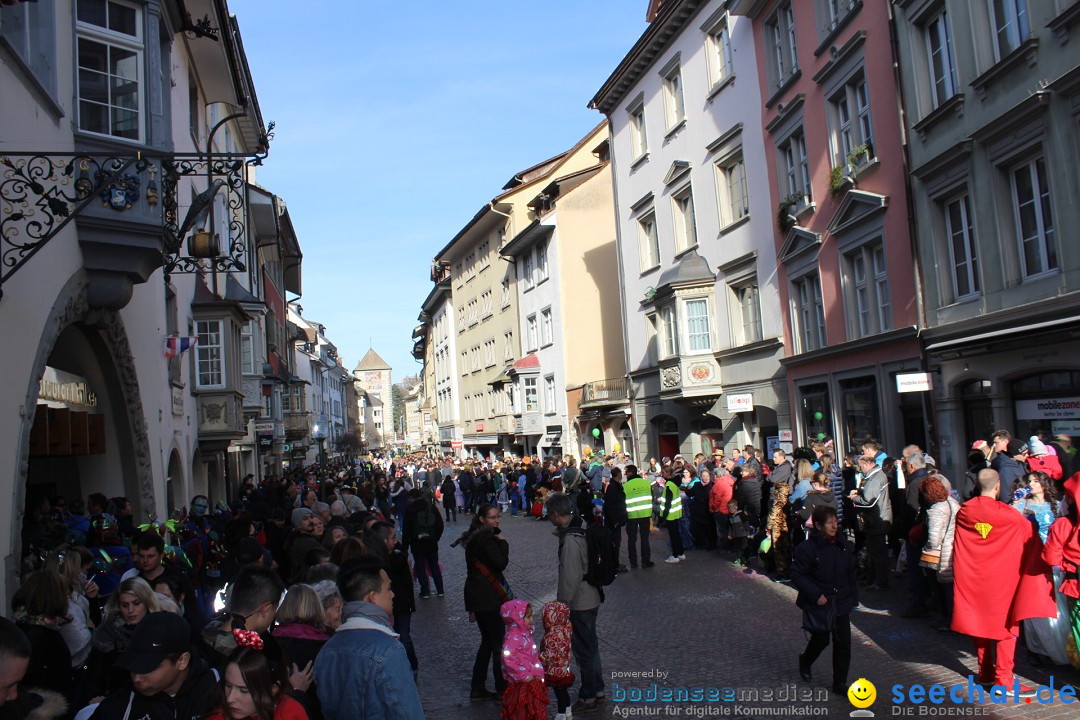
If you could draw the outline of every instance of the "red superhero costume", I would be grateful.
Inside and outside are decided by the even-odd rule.
[[[1036,617],[1055,617],[1057,613],[1048,566],[1040,559],[1041,543],[1033,523],[1016,510],[993,497],[979,496],[965,503],[957,514],[953,560],[954,574],[954,611],[951,626],[954,631],[973,636],[978,653],[981,682],[1008,685],[1013,683],[1013,660],[1020,620]]]

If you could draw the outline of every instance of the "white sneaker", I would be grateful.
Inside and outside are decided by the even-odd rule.
[[[558,713],[554,716],[554,720],[567,720],[567,715],[564,713]]]
[[[685,554],[681,554],[683,555],[678,556],[678,560],[682,561],[685,560],[686,560],[686,558]]]
[[[679,558],[674,556],[670,556],[663,562],[670,564],[675,564],[679,562],[680,560]]]

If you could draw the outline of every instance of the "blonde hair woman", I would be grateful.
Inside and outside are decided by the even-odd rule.
[[[312,586],[305,584],[294,584],[288,590],[277,612],[276,619],[280,624],[273,630],[273,636],[283,653],[286,667],[305,671],[308,666],[312,667],[316,656],[329,638],[329,634],[325,627],[325,616],[324,607],[319,595]],[[313,682],[306,692],[312,700],[317,701],[316,687]]]
[[[76,668],[81,667],[90,654],[93,623],[91,620],[89,598],[97,597],[98,591],[97,585],[87,580],[86,572],[92,565],[92,556],[86,548],[61,545],[49,555],[46,564],[46,570],[57,573],[63,578],[68,596],[68,606],[67,613],[71,620],[60,626],[59,630],[71,654],[71,667]]]
[[[86,698],[104,694],[125,680],[127,673],[113,670],[114,661],[128,648],[137,626],[148,614],[162,610],[159,597],[145,580],[136,576],[120,583],[105,606],[105,616],[101,624],[93,631],[92,648],[87,664],[86,681]]]

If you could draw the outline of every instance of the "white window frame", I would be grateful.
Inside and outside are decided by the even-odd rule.
[[[76,34],[75,61],[76,67],[75,87],[78,127],[81,132],[109,138],[118,141],[136,143],[144,143],[146,132],[146,89],[144,23],[142,8],[134,4],[117,0],[107,0],[106,13],[110,10],[110,5],[116,5],[135,11],[135,32],[134,36],[77,19],[77,4],[75,8],[75,22]],[[78,44],[83,40],[104,45],[108,48],[108,58],[114,48],[134,53],[136,68],[136,88],[135,109],[137,129],[136,137],[126,137],[114,133],[113,109],[130,110],[112,103],[113,78],[118,76],[111,75],[111,67],[105,70],[105,81],[108,88],[109,101],[106,105],[108,130],[103,132],[86,127],[82,117],[82,104],[84,100],[81,94],[82,86],[79,76],[83,70],[78,64],[79,51]],[[86,67],[86,71],[101,75],[102,72]],[[102,105],[96,101],[85,100],[85,102]]]
[[[226,324],[223,319],[215,320],[196,320],[195,325],[198,340],[196,346],[196,389],[220,389],[226,387],[227,376],[226,371]],[[204,374],[209,381],[204,383]]]
[[[1030,15],[1027,5],[1027,0],[987,0],[993,45],[995,54],[995,61],[1000,61],[1018,48],[1030,35]]]
[[[553,344],[553,319],[551,307],[548,307],[541,310],[540,316],[541,318],[541,330],[542,346],[547,346]]]
[[[502,292],[501,299],[501,308],[507,308],[511,303],[511,285],[508,278],[504,278],[501,285]]]
[[[833,155],[833,167],[843,167],[847,165],[849,153],[855,148],[865,144],[869,149],[868,157],[875,157],[872,116],[869,98],[869,90],[864,71],[860,70],[835,93],[829,99],[829,112],[831,125],[831,140]]]
[[[736,345],[744,345],[761,341],[763,337],[763,332],[760,305],[760,289],[755,276],[750,278],[729,284],[735,311],[732,315],[732,320],[737,319],[737,324],[734,323]]]
[[[515,354],[513,342],[513,330],[504,331],[504,360],[512,360]]]
[[[526,337],[528,345],[527,348],[528,351],[534,351],[538,349],[537,317],[534,313],[526,318]]]
[[[749,206],[748,187],[744,157],[741,148],[714,163],[714,167],[718,197],[718,206],[722,228],[729,226],[749,216]]]
[[[481,294],[481,313],[483,318],[487,318],[493,314],[493,294],[492,290],[487,290]]]
[[[680,66],[677,60],[673,63],[669,63],[662,72],[662,79],[666,124],[669,133],[685,121],[685,89]]]
[[[824,312],[824,306],[819,272],[813,271],[792,280],[791,307],[794,322],[792,326],[798,330],[793,333],[798,352],[810,352],[827,346],[827,339]]]
[[[934,108],[938,107],[957,93],[959,89],[952,34],[947,10],[943,8],[940,12],[923,24],[930,83],[930,91]]]
[[[541,412],[539,401],[539,391],[537,381],[538,377],[529,375],[522,378],[522,396],[524,403],[524,412],[529,413],[534,413]]]
[[[535,247],[536,261],[537,284],[544,282],[549,278],[548,253],[547,243],[541,243]]]
[[[679,350],[678,315],[675,304],[671,304],[659,308],[657,313],[658,325],[658,342],[657,346],[658,356],[661,360],[679,356]]]
[[[682,300],[682,314],[685,319],[685,354],[690,355],[694,354],[711,353],[713,334],[711,324],[712,313],[708,297],[694,297]],[[701,308],[704,307],[704,317],[693,313],[692,308]]]
[[[649,151],[647,133],[647,126],[644,99],[640,97],[627,108],[628,122],[630,134],[632,162],[636,162],[647,155]]]
[[[892,330],[891,299],[888,283],[888,273],[883,240],[879,239],[863,244],[843,254],[843,268],[847,299],[847,311],[850,339],[856,339]]]
[[[730,36],[729,14],[725,13],[706,29],[706,41],[708,74],[710,89],[714,90],[726,81],[733,74],[731,41]]]
[[[660,266],[660,250],[655,211],[651,209],[637,219],[639,243],[639,262],[640,270],[643,274]]]
[[[1041,154],[1009,168],[1010,191],[1022,278],[1027,279],[1057,271],[1061,265],[1056,245],[1056,230],[1053,222],[1052,199],[1045,159]],[[1022,200],[1017,180],[1019,175],[1026,171],[1031,183],[1032,198]],[[1040,267],[1036,268],[1029,267],[1025,245],[1036,243],[1037,257]],[[1034,234],[1026,235],[1023,221],[1024,207],[1031,205]]]
[[[805,207],[813,201],[813,197],[809,169],[809,163],[804,129],[801,125],[784,138],[777,146],[779,155],[781,180],[786,186],[788,196],[796,196],[799,200],[797,210]]]
[[[258,335],[257,330],[257,321],[253,319],[246,322],[242,328],[241,337],[241,372],[244,374],[256,374],[255,339]]]
[[[966,192],[946,201],[942,205],[953,295],[953,300],[961,300],[976,296],[981,293],[976,241],[974,234],[974,220],[971,210],[970,197]],[[962,281],[967,283],[967,291],[961,291]],[[954,207],[956,211],[956,219],[954,220]]]
[[[545,412],[549,414],[553,414],[557,412],[557,398],[555,388],[555,380],[554,375],[547,375],[544,379],[545,403]]]
[[[688,183],[671,194],[675,249],[675,254],[677,255],[696,247],[698,243],[696,231],[696,217],[695,219],[692,185]]]
[[[526,291],[531,290],[534,286],[533,252],[525,252],[522,258],[522,278],[524,285]]]

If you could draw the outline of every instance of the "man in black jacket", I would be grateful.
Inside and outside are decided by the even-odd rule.
[[[628,521],[626,497],[623,487],[623,474],[621,468],[613,467],[611,471],[611,479],[608,484],[604,497],[604,523],[611,532],[615,555],[618,565],[617,572],[626,573],[628,569],[619,559],[622,531]]]
[[[419,597],[423,599],[430,597],[429,574],[434,582],[437,595],[442,598],[444,594],[443,576],[439,565],[439,543],[445,527],[443,520],[429,491],[414,490],[409,493],[410,503],[406,510],[402,538],[402,551],[406,553],[411,549],[420,589]]]
[[[92,716],[92,720],[112,720],[125,717],[153,720],[193,720],[204,717],[209,711],[217,680],[205,663],[192,657],[190,646],[190,630],[184,618],[169,612],[150,613],[138,626],[129,647],[116,662],[116,666],[128,671],[131,677],[131,687],[118,689],[103,699]]]

